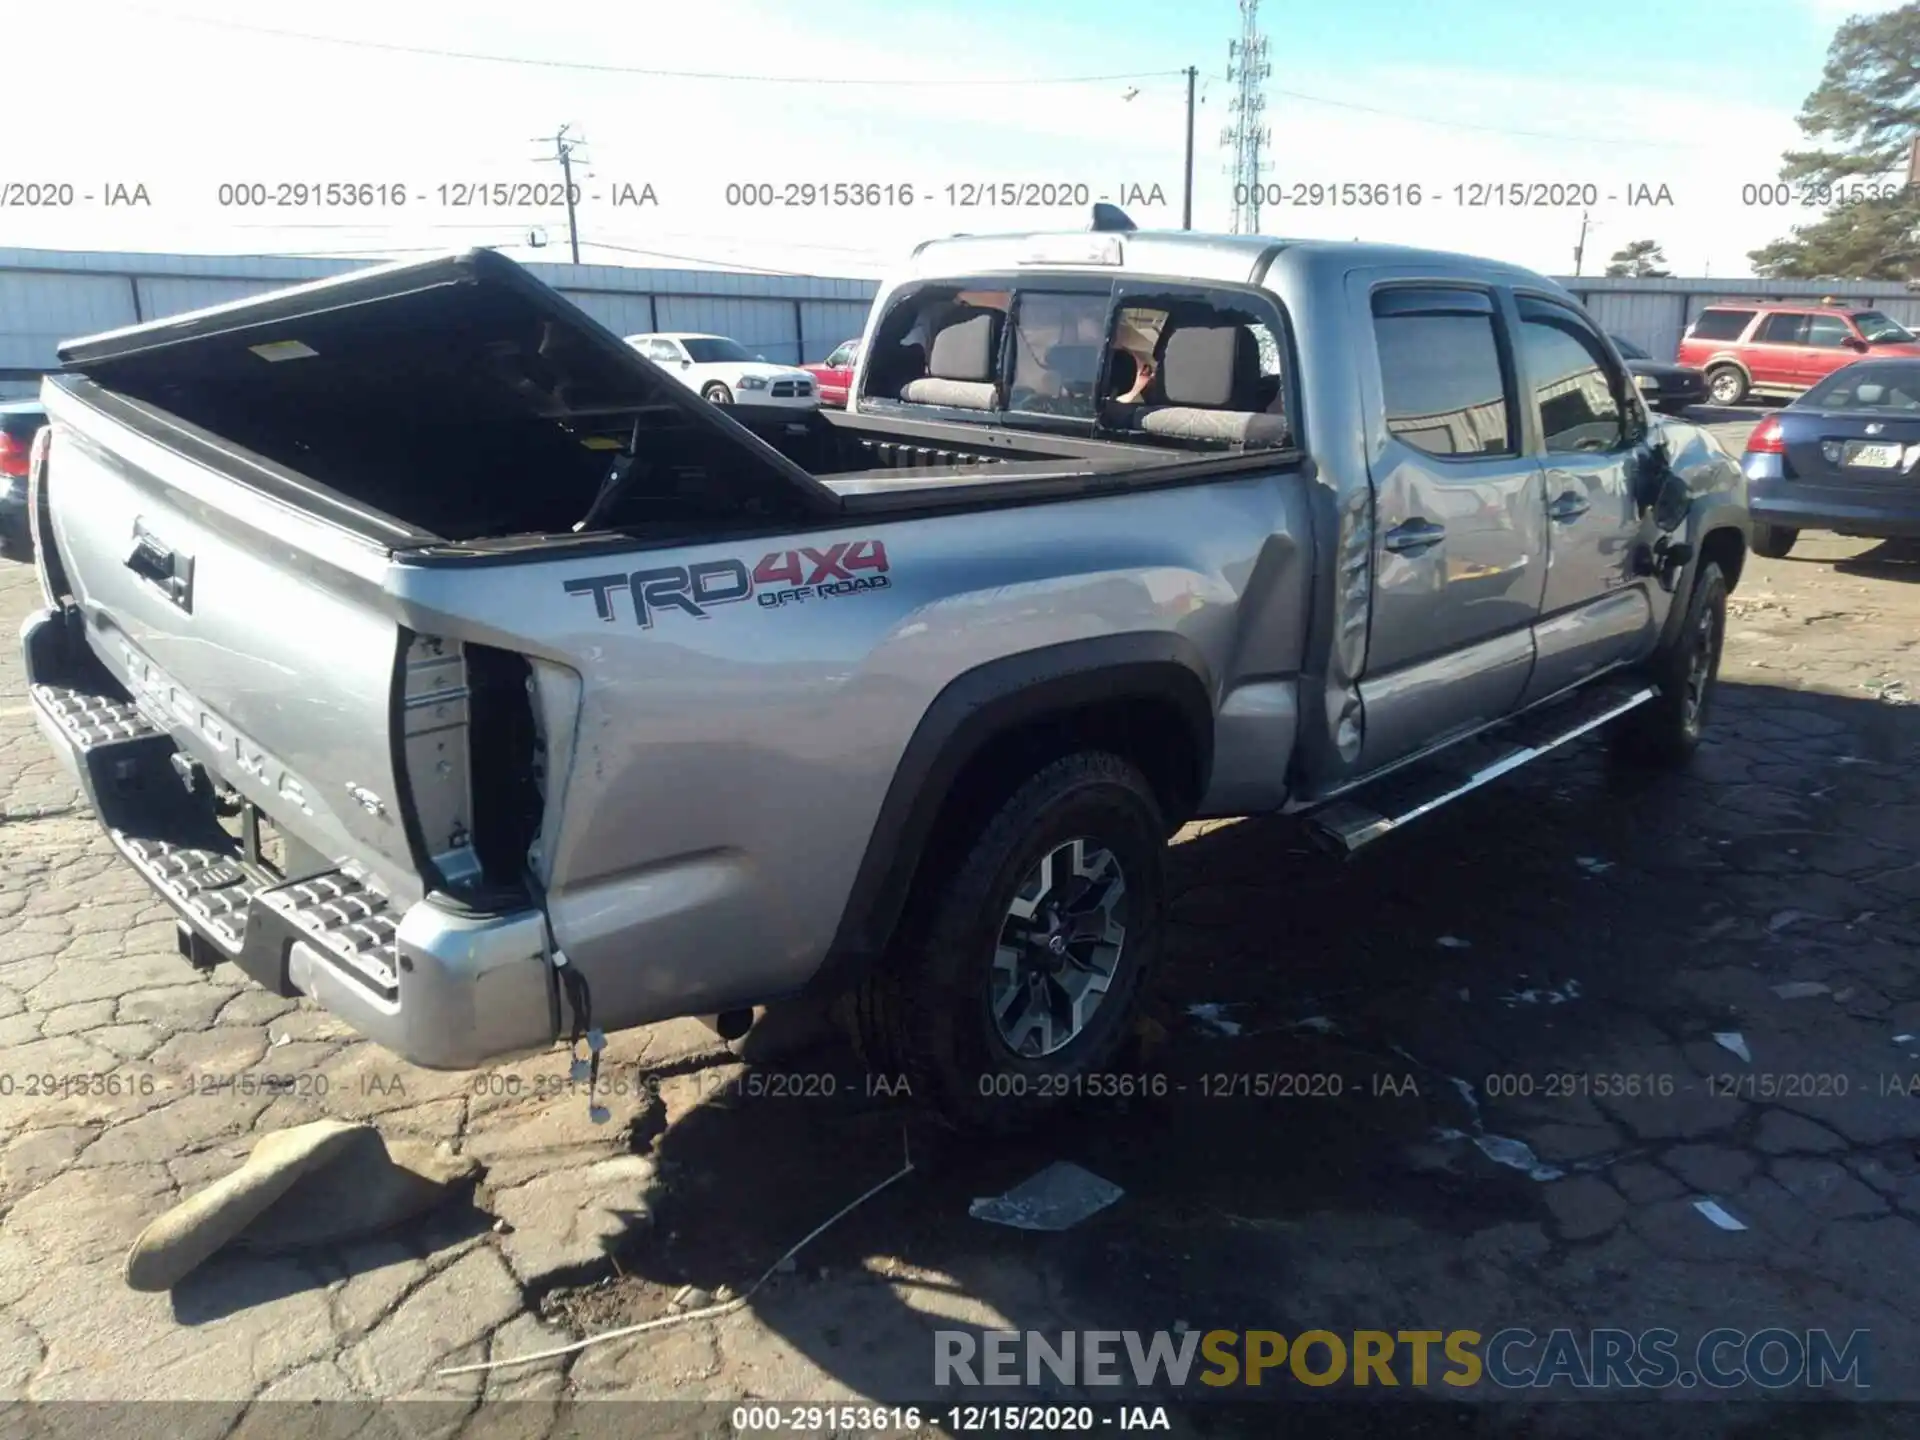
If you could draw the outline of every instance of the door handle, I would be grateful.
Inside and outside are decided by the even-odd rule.
[[[1548,505],[1546,513],[1551,520],[1563,522],[1573,520],[1586,513],[1590,508],[1590,502],[1583,493],[1576,491],[1568,491],[1563,493]]]
[[[191,613],[193,557],[177,553],[136,522],[132,549],[123,563],[128,569],[160,590],[172,604]]]
[[[1445,538],[1445,525],[1418,518],[1407,521],[1387,532],[1383,540],[1383,545],[1388,551],[1398,554],[1419,552],[1438,543]]]

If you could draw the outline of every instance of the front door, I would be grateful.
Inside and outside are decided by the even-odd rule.
[[[1810,316],[1796,365],[1796,384],[1809,388],[1834,371],[1858,359],[1865,347],[1847,317],[1836,312]]]
[[[1632,554],[1641,528],[1633,481],[1649,459],[1644,420],[1625,374],[1617,369],[1595,329],[1580,313],[1551,296],[1516,295],[1520,366],[1530,411],[1527,421],[1543,457],[1548,543],[1546,590],[1535,635],[1536,662],[1525,699],[1541,699],[1641,653],[1650,637],[1654,612],[1647,578],[1633,574]]]
[[[1431,281],[1383,280],[1376,271],[1351,276],[1350,295],[1360,333],[1371,333],[1378,364],[1362,363],[1375,513],[1373,608],[1361,694],[1365,725],[1359,768],[1368,770],[1500,718],[1518,704],[1532,667],[1532,630],[1542,600],[1547,546],[1541,466],[1522,446],[1511,342],[1491,289]]]

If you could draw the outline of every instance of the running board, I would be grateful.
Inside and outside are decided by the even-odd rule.
[[[1310,812],[1304,818],[1309,829],[1338,852],[1349,854],[1654,699],[1652,687],[1600,682],[1394,770]]]

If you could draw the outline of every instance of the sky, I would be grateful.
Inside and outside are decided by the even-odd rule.
[[[406,255],[489,244],[522,259],[567,260],[568,229],[551,138],[564,124],[574,137],[581,260],[595,264],[734,267],[876,278],[932,235],[1085,228],[1090,200],[1118,200],[1141,228],[1180,226],[1188,64],[1199,68],[1193,227],[1230,229],[1228,44],[1241,25],[1235,0],[811,0],[568,0],[406,0],[66,0],[58,6],[6,0],[6,121],[0,137],[0,247],[238,254]],[[1746,252],[1818,216],[1817,209],[1755,203],[1800,135],[1794,121],[1841,19],[1885,4],[1822,0],[1749,0],[1735,13],[1704,0],[1624,0],[1572,8],[1531,0],[1264,0],[1259,13],[1272,72],[1262,88],[1271,135],[1260,229],[1264,234],[1429,244],[1570,275],[1586,211],[1585,274],[1631,240],[1656,239],[1677,275],[1748,276]],[[1335,203],[1348,183],[1366,184],[1383,204]],[[851,184],[874,204],[836,205],[833,186]],[[1528,204],[1486,203],[1516,185]]]

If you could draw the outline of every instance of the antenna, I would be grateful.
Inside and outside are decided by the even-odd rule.
[[[1267,56],[1267,39],[1258,27],[1257,16],[1260,0],[1238,0],[1242,21],[1239,39],[1230,42],[1227,78],[1236,88],[1228,107],[1233,119],[1221,134],[1221,144],[1233,151],[1229,171],[1233,180],[1233,234],[1255,234],[1260,228],[1260,188],[1265,169],[1264,151],[1271,143],[1271,130],[1262,122],[1266,103],[1261,87],[1272,71]]]

